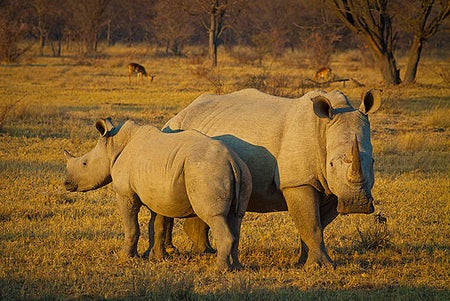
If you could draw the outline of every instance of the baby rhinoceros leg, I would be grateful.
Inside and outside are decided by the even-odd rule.
[[[230,260],[230,256],[233,245],[235,239],[231,233],[226,220],[224,216],[215,216],[208,219],[207,222],[210,225],[213,237],[215,238],[217,249],[217,269],[220,271],[225,271],[233,269],[234,265],[241,266],[238,262],[231,265]]]
[[[140,234],[140,230],[138,222],[138,215],[141,205],[141,203],[137,196],[124,196],[117,193],[117,203],[120,215],[122,219],[125,235],[125,239],[123,248],[122,252],[122,256],[127,257],[138,257],[137,247],[138,241]]]
[[[232,265],[232,269],[235,270],[241,270],[243,267],[239,261],[239,257],[238,250],[240,238],[240,229],[243,217],[243,215],[236,214],[230,210],[230,212],[228,216],[228,224],[229,224],[232,235],[234,238],[231,251]]]
[[[188,218],[184,221],[183,228],[186,233],[192,242],[193,244],[192,251],[196,253],[212,253],[212,254],[216,253],[216,249],[215,251],[210,244],[208,237],[209,226],[202,220],[197,217],[191,217],[193,218]]]
[[[233,254],[233,266],[230,262],[230,258],[233,245],[236,241],[231,231],[232,227],[228,218],[234,193],[234,180],[232,175],[224,176],[217,171],[211,171],[211,168],[209,173],[191,173],[187,178],[187,183],[191,183],[192,185],[187,184],[187,192],[192,206],[195,212],[204,222],[210,226],[214,240],[215,240],[217,249],[217,270],[222,271],[232,270],[234,266],[238,267],[240,264],[237,259],[237,254]],[[203,182],[206,185],[198,185]]]

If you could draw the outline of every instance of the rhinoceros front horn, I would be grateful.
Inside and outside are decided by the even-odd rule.
[[[352,156],[352,162],[351,166],[348,171],[348,180],[351,182],[358,183],[363,182],[363,176],[359,152],[359,147],[357,138],[355,135],[355,140],[352,147],[351,158]]]

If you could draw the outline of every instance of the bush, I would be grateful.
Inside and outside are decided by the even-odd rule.
[[[14,20],[9,20],[6,18],[0,16],[0,61],[10,63],[15,62],[33,46],[31,42],[24,44],[20,43],[28,30],[27,26],[20,24]]]
[[[380,214],[376,214],[374,217],[373,224],[364,226],[357,225],[356,228],[359,236],[359,240],[357,242],[360,249],[366,250],[370,250],[382,248],[389,244],[390,234],[387,228],[387,218]]]

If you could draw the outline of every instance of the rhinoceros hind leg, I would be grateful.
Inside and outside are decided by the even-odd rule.
[[[142,257],[152,259],[161,259],[167,257],[167,253],[165,247],[166,233],[167,235],[169,225],[171,219],[173,222],[173,219],[157,214],[151,210],[151,217],[148,228],[149,234],[149,247],[144,253]]]
[[[209,227],[204,221],[197,217],[187,218],[184,222],[183,228],[186,233],[190,239],[194,243],[192,248],[193,252],[200,253],[212,253],[213,255],[217,251],[213,249],[210,243],[208,236]]]
[[[212,234],[215,240],[217,248],[217,269],[220,271],[226,271],[232,269],[230,261],[230,256],[234,241],[233,235],[231,233],[227,223],[225,217],[219,215],[209,218],[208,223],[211,228]]]
[[[179,253],[177,249],[173,244],[172,234],[173,232],[174,222],[174,218],[167,218],[166,221],[167,221],[164,245],[165,251],[169,254],[177,254]]]
[[[307,257],[305,267],[317,265],[320,266],[332,266],[333,264],[325,248],[323,237],[323,229],[321,225],[319,208],[321,199],[319,193],[312,186],[299,186],[301,187],[288,188],[283,191],[288,207],[288,211],[293,219],[298,230],[302,241],[302,250],[299,262],[300,265],[305,259],[305,254]]]
[[[234,238],[231,251],[232,266],[231,267],[232,270],[241,270],[243,267],[241,263],[239,261],[239,252],[240,230],[242,221],[242,217],[240,217],[235,214],[230,212],[228,218],[229,227]]]

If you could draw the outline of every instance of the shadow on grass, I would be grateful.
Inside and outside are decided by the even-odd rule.
[[[229,301],[260,300],[375,300],[449,300],[450,296],[450,290],[439,290],[427,287],[420,287],[416,288],[392,285],[388,287],[378,288],[347,290],[313,289],[309,290],[303,290],[296,287],[285,287],[277,289],[255,288],[249,288],[245,290],[240,290],[214,293],[200,294],[194,292],[192,287],[182,288],[170,288],[151,290],[143,284],[142,287],[137,287],[137,292],[128,294],[120,294],[107,297],[99,295],[86,293],[74,293],[65,294],[61,292],[50,292],[49,294],[38,292],[27,291],[27,285],[24,281],[18,280],[14,283],[9,282],[5,283],[8,279],[3,279],[1,283],[2,299],[13,299],[72,300],[225,300]],[[21,289],[15,291],[11,288]],[[67,288],[69,292],[72,289]]]

